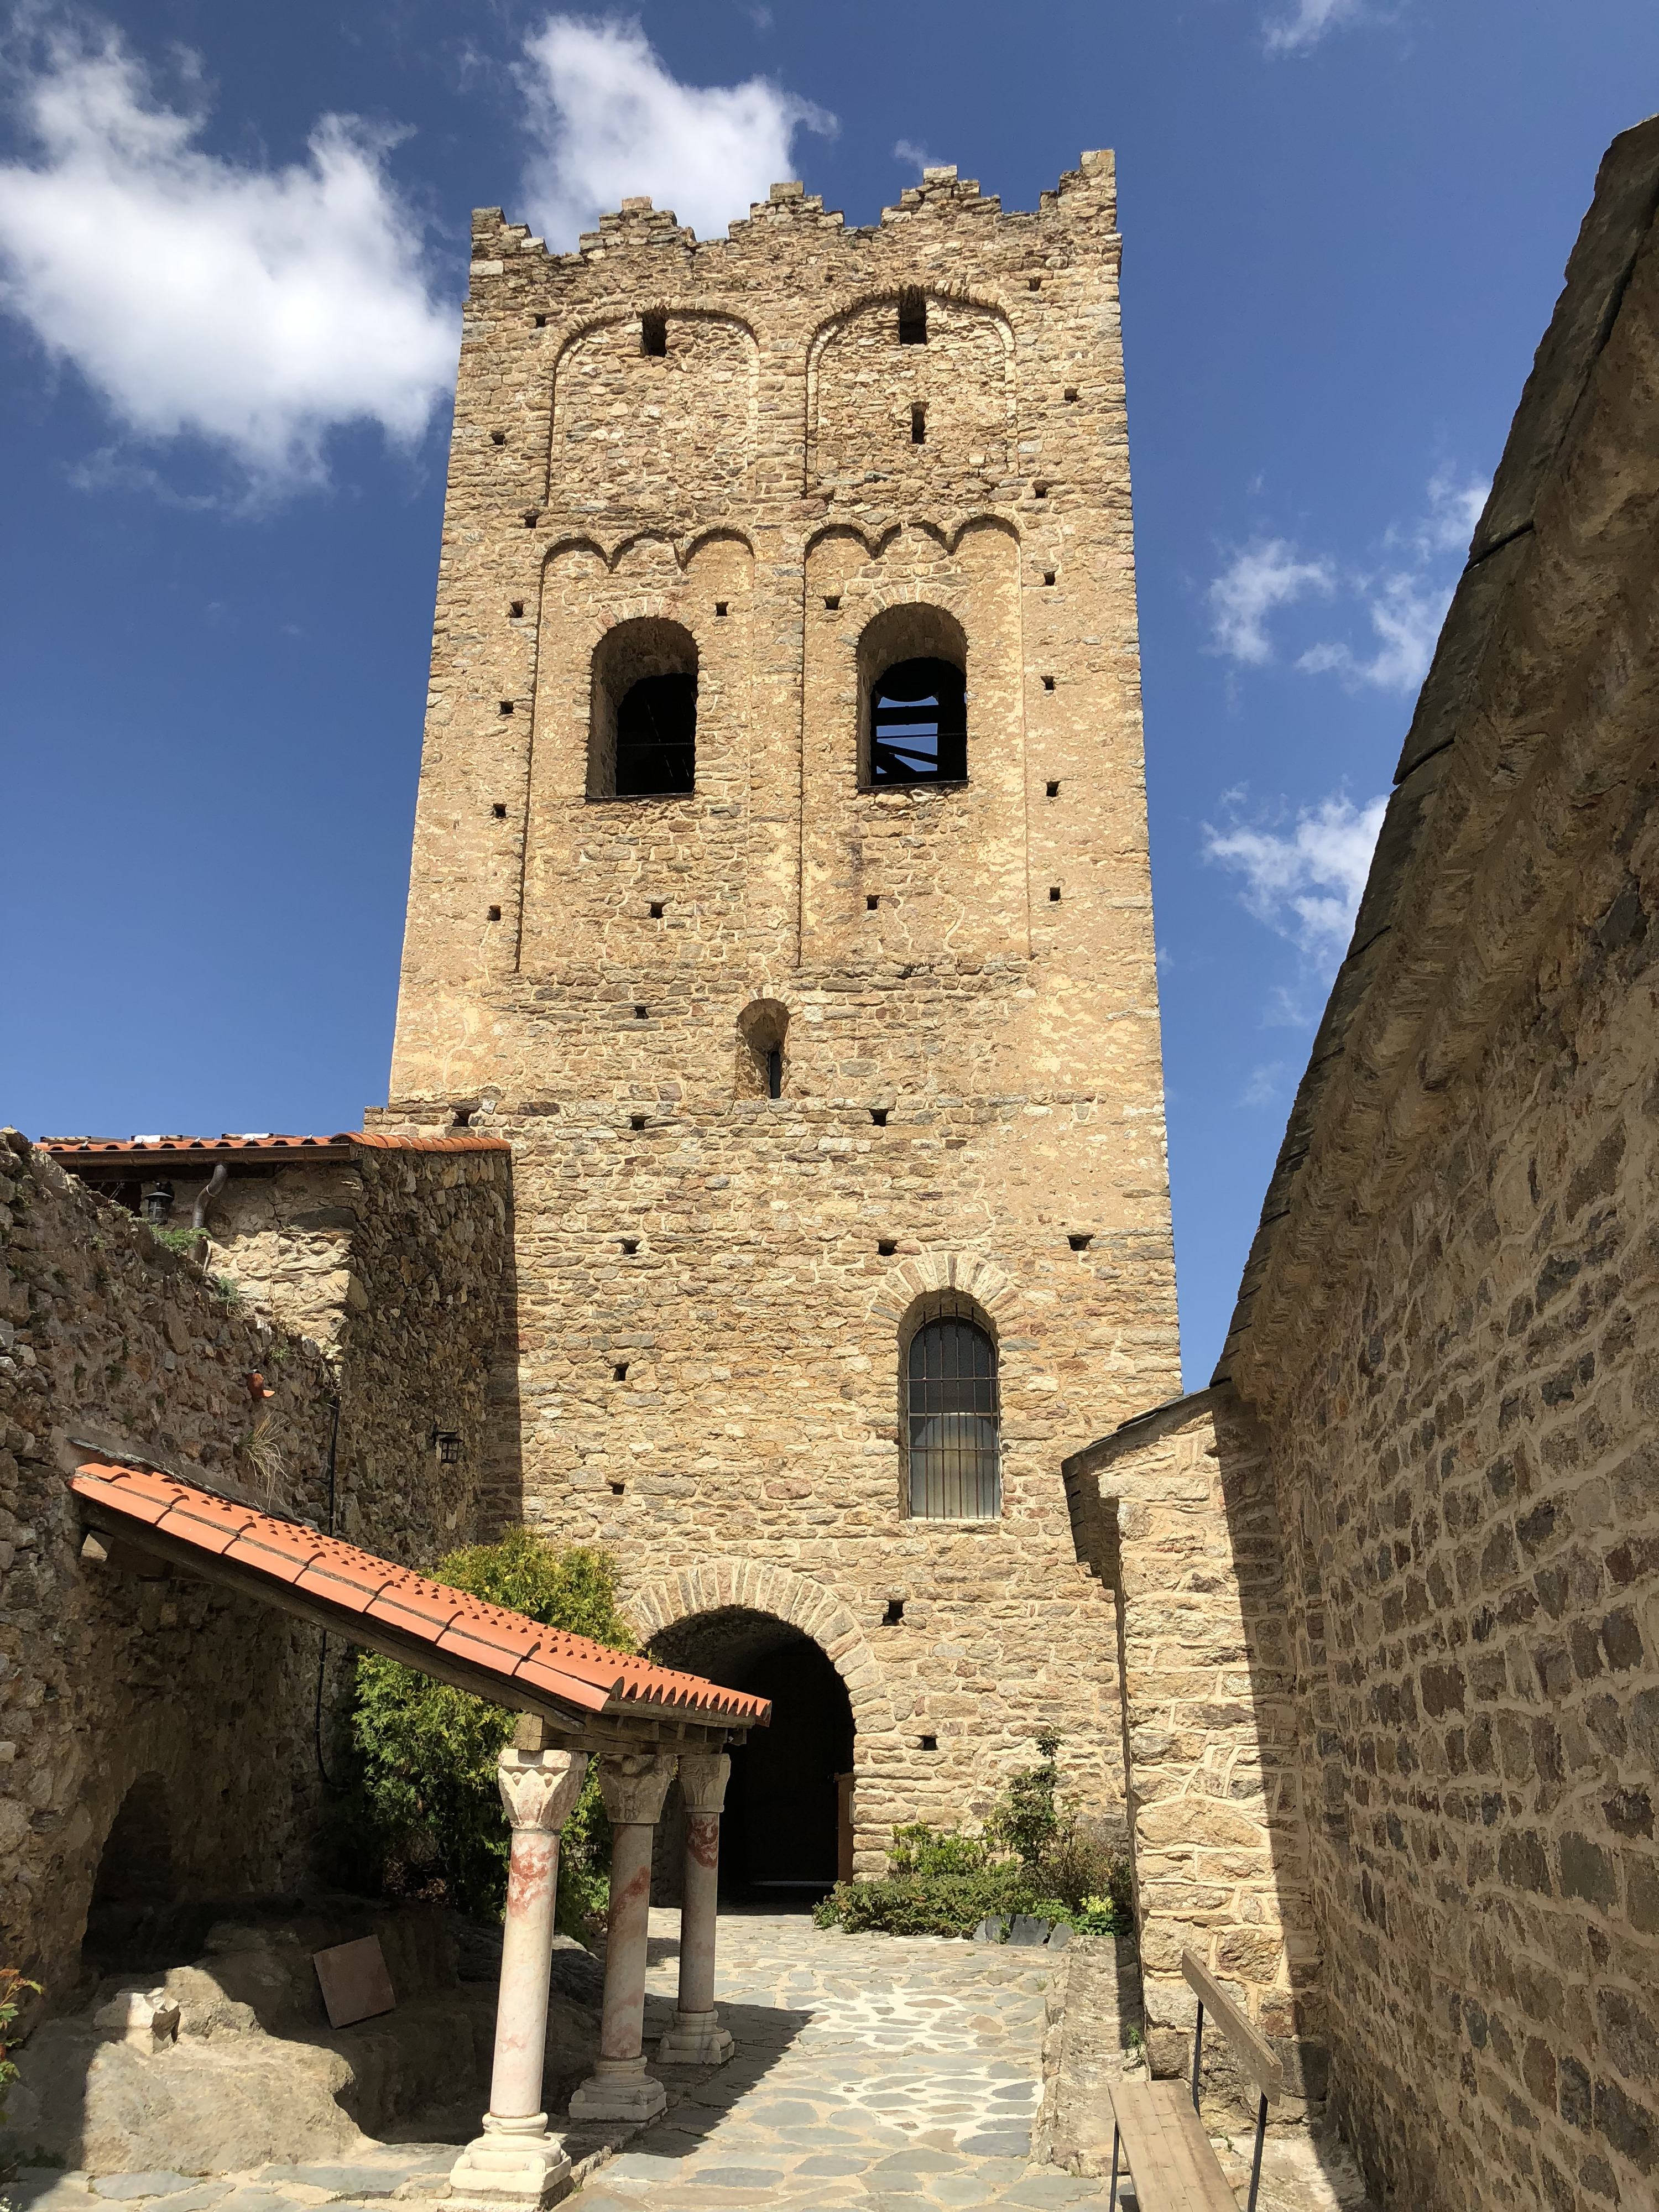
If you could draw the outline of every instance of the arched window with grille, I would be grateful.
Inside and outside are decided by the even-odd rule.
[[[998,1365],[995,1342],[979,1309],[967,1299],[948,1292],[927,1301],[904,1349],[901,1367],[902,1431],[909,1513],[914,1518],[990,1519],[1000,1515]]]

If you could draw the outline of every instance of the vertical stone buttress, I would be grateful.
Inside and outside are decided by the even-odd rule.
[[[1091,152],[1026,215],[940,168],[861,230],[791,183],[708,242],[638,199],[561,257],[491,210],[478,214],[459,380],[389,1120],[447,1124],[459,1108],[514,1143],[516,1341],[497,1380],[496,1514],[611,1548],[644,1624],[787,1587],[847,1680],[857,1728],[859,1868],[875,1868],[892,1820],[983,1810],[1048,1721],[1085,1802],[1113,1813],[1123,1788],[1113,1614],[1072,1545],[1060,1461],[1179,1383],[1145,799],[1113,160]],[[896,1422],[900,1339],[925,1297],[969,1294],[998,1338],[1002,1392],[1003,1511],[988,1523],[908,1518]],[[966,657],[969,781],[952,787],[870,786],[868,682],[890,662],[955,641]],[[697,675],[696,791],[680,797],[605,797],[616,698],[632,676],[691,664]],[[925,300],[926,343],[900,343],[900,313]],[[768,1097],[763,1047],[781,1050],[782,1096]]]

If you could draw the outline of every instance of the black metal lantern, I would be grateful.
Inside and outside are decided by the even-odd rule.
[[[143,1198],[143,1218],[151,1225],[161,1225],[167,1222],[173,1207],[174,1195],[173,1186],[164,1180],[151,1186],[144,1191]]]
[[[434,1439],[440,1463],[445,1465],[459,1465],[461,1455],[461,1439],[458,1432],[434,1430]]]

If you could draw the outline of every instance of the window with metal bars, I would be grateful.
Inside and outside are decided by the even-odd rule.
[[[996,1346],[969,1302],[950,1296],[914,1333],[906,1348],[902,1373],[902,1432],[906,1456],[909,1513],[914,1518],[988,1519],[1000,1516],[1000,1417]]]
[[[962,670],[942,659],[929,658],[899,661],[876,678],[870,691],[871,781],[873,784],[964,781],[967,777],[965,678]]]

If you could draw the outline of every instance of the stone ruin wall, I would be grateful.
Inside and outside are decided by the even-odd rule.
[[[252,1293],[230,1304],[123,1206],[103,1200],[15,1133],[4,1134],[0,1291],[0,1955],[46,1984],[46,2011],[76,2002],[82,1937],[104,1845],[136,1783],[122,1857],[157,1865],[155,1903],[293,1890],[310,1876],[327,1802],[313,1736],[321,1642],[316,1631],[185,1574],[150,1580],[81,1559],[82,1526],[64,1478],[92,1453],[69,1440],[137,1455],[325,1526],[333,1401],[342,1393],[336,1525],[367,1547],[422,1565],[471,1533],[487,1358],[496,1334],[507,1158],[495,1148],[465,1159],[378,1152],[361,1174],[231,1190],[231,1231],[242,1200],[292,1218],[319,1207],[353,1211],[356,1232],[281,1264],[302,1278],[343,1260],[368,1302],[307,1312],[327,1346],[273,1322]],[[430,1390],[464,1431],[461,1465],[439,1470],[425,1431]],[[239,1251],[234,1233],[216,1253],[216,1273]],[[421,1228],[426,1208],[441,1222],[430,1243]],[[325,1704],[331,1709],[340,1679],[331,1668]],[[241,1256],[254,1260],[259,1236],[251,1230]]]
[[[1176,1383],[1178,1368],[1146,838],[1112,163],[1090,154],[1032,215],[1013,215],[943,169],[862,230],[787,184],[722,240],[701,241],[638,201],[561,257],[490,210],[475,218],[390,1109],[374,1127],[441,1129],[459,1108],[514,1144],[514,1365],[498,1368],[494,1510],[615,1551],[641,1628],[668,1626],[734,1577],[761,1577],[792,1620],[822,1623],[856,1709],[858,1870],[879,1869],[895,1820],[984,1811],[1048,1722],[1090,1809],[1121,1820],[1121,1753],[1110,1610],[1074,1551],[1058,1466],[1064,1455]],[[972,1283],[1000,1340],[1006,1507],[989,1527],[910,1520],[902,1499],[896,1395],[901,1322],[925,1291]],[[966,638],[970,781],[962,788],[869,787],[861,698],[878,664]],[[602,797],[610,660],[689,637],[699,681],[696,793],[656,799]],[[762,1001],[786,1020],[783,1097],[772,1102],[739,1018]],[[927,343],[898,343],[898,303],[909,287],[927,294]],[[664,317],[663,353],[645,347],[646,314]]]

